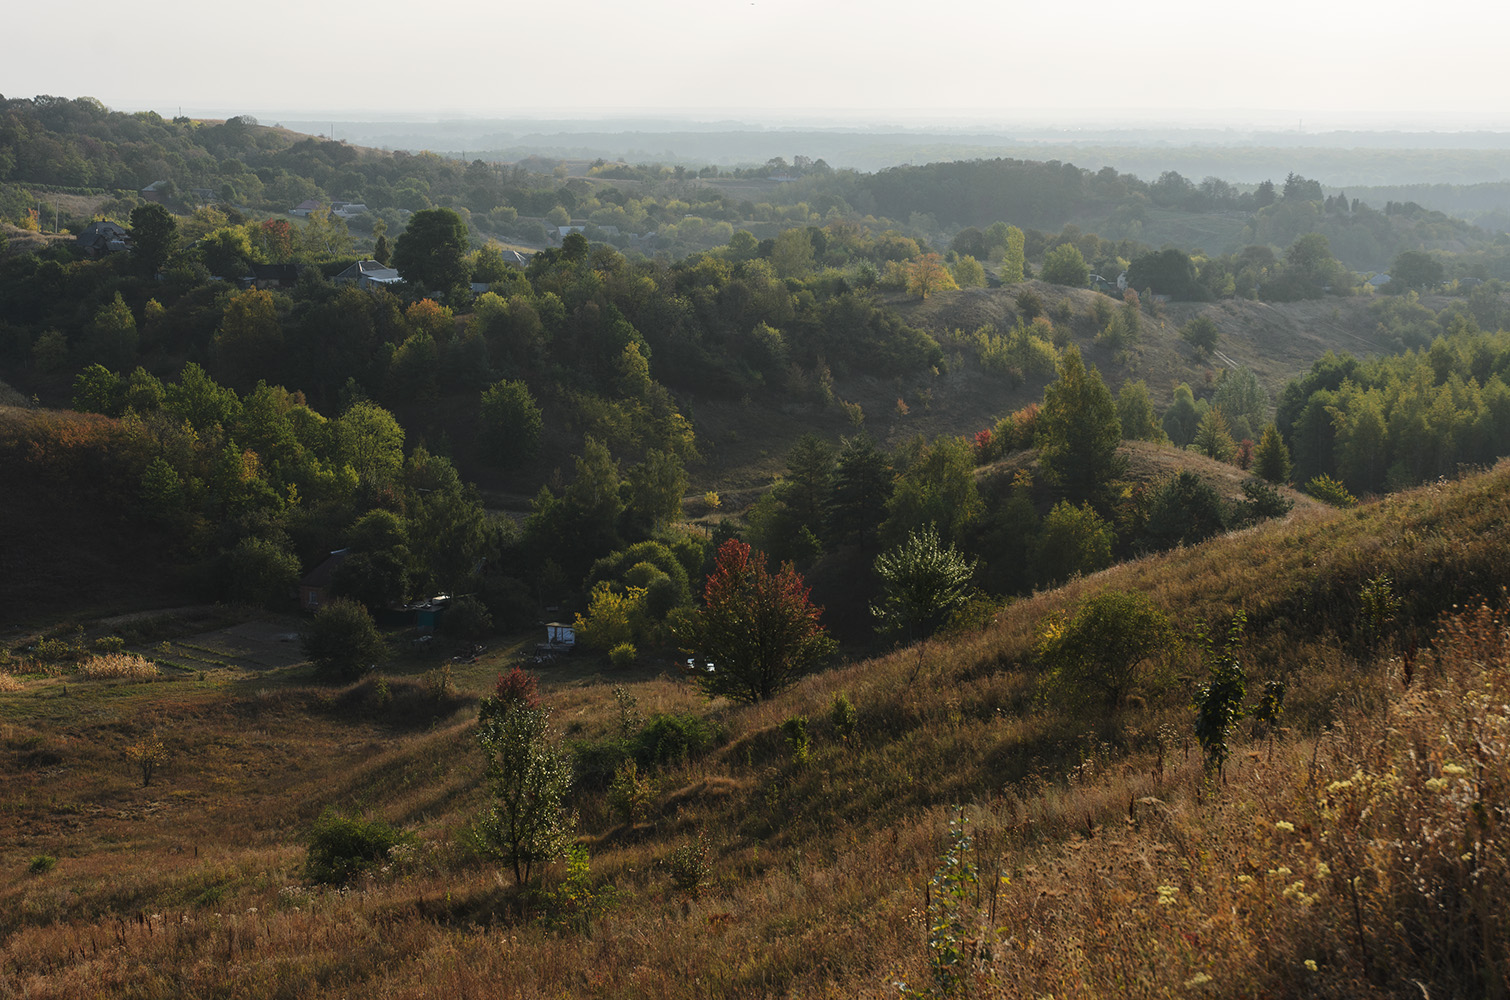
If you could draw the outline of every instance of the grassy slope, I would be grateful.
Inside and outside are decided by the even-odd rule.
[[[1435,829],[1484,841],[1427,781],[1474,752],[1486,762],[1475,781],[1491,817],[1503,817],[1505,722],[1471,687],[1504,683],[1504,626],[1471,621],[1445,637],[1442,664],[1423,649],[1436,613],[1510,584],[1510,464],[1462,483],[1432,486],[1350,512],[1311,510],[1201,546],[1141,560],[1012,605],[988,631],[913,651],[827,670],[762,706],[704,705],[682,680],[654,672],[597,673],[588,662],[545,668],[543,683],[557,724],[571,739],[599,739],[617,730],[616,682],[638,699],[638,711],[697,710],[722,724],[727,737],[712,755],[662,773],[651,822],[625,828],[591,789],[576,801],[599,892],[612,883],[616,901],[578,931],[554,932],[535,918],[552,907],[515,894],[463,846],[465,826],[480,803],[480,760],[470,745],[471,696],[435,701],[415,679],[438,658],[417,653],[393,665],[386,704],[371,681],[343,691],[308,687],[300,670],[234,677],[179,675],[149,685],[30,675],[6,695],[0,738],[0,994],[175,996],[497,996],[895,996],[894,978],[926,983],[922,886],[937,867],[952,806],[966,805],[985,889],[964,891],[958,930],[995,961],[960,966],[989,994],[1070,996],[1168,995],[1210,976],[1231,996],[1389,995],[1421,976],[1434,996],[1474,988],[1424,944],[1495,931],[1504,915],[1460,895],[1450,910],[1410,909],[1410,878],[1428,876],[1456,893],[1451,859],[1420,855],[1413,877],[1390,844]],[[1189,648],[1144,682],[1135,705],[1113,716],[1045,687],[1030,654],[1040,620],[1103,587],[1138,587],[1189,628],[1249,610],[1249,681],[1287,680],[1289,730],[1274,747],[1235,757],[1225,787],[1203,784],[1190,734],[1189,684],[1204,668]],[[369,811],[416,830],[425,842],[419,860],[343,894],[300,885],[301,832],[325,804]],[[1374,653],[1357,629],[1359,583],[1387,571],[1405,602],[1396,625],[1403,658]],[[120,757],[123,747],[155,727],[175,757],[153,786],[142,789]],[[708,849],[706,889],[695,897],[675,888],[668,870],[673,851],[699,837]],[[796,764],[775,727],[794,713],[810,718],[813,759]],[[858,741],[844,744],[826,719],[834,693],[846,692],[859,709]],[[482,691],[506,652],[457,675],[463,690]],[[1504,890],[1504,863],[1487,843],[1480,884]],[[1485,975],[1504,977],[1503,935],[1487,940]],[[61,859],[51,873],[28,874],[29,859],[44,852]],[[1318,790],[1357,771],[1391,778]]]

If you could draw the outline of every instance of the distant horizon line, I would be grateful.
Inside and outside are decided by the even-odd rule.
[[[219,119],[249,115],[264,124],[294,122],[302,124],[336,123],[435,124],[450,122],[507,122],[578,123],[627,121],[677,123],[701,126],[739,126],[769,130],[812,129],[936,131],[988,130],[1029,128],[1056,132],[1179,130],[1231,133],[1258,132],[1292,135],[1319,135],[1354,132],[1395,132],[1419,134],[1490,133],[1510,132],[1510,112],[1453,114],[1281,109],[1079,108],[997,111],[951,109],[730,107],[720,108],[531,107],[482,111],[474,108],[406,109],[340,108],[258,108],[212,104],[179,105],[175,102],[134,100],[115,102],[101,100],[108,108],[125,113],[152,111],[164,116]]]

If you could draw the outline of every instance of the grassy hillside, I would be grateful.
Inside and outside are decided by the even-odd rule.
[[[448,651],[409,646],[383,677],[342,689],[312,685],[307,670],[240,654],[219,622],[134,632],[146,649],[217,650],[187,670],[165,665],[156,679],[86,679],[78,667],[13,650],[0,681],[0,994],[156,996],[898,996],[897,984],[980,995],[1153,996],[1215,991],[1234,996],[1501,996],[1510,984],[1503,896],[1510,883],[1497,833],[1506,818],[1506,627],[1492,610],[1510,579],[1510,464],[1345,512],[1312,509],[1193,548],[1140,560],[1008,606],[987,630],[831,669],[754,708],[704,701],[686,681],[654,664],[612,672],[585,658],[538,668],[555,728],[578,750],[577,825],[592,871],[563,889],[564,870],[553,866],[539,891],[522,892],[472,845],[467,829],[484,800],[473,728],[476,698],[534,636],[440,675]],[[1139,670],[1136,693],[1114,711],[1052,673],[1037,652],[1048,624],[1090,595],[1112,588],[1142,591],[1188,634],[1248,612],[1242,652],[1251,703],[1266,680],[1288,685],[1280,728],[1237,726],[1224,782],[1203,772],[1188,699],[1210,665],[1198,642],[1182,642]],[[718,733],[711,746],[654,768],[649,814],[630,824],[612,810],[594,763],[656,713],[690,713]],[[326,806],[385,818],[420,838],[346,889],[310,885],[301,874],[308,828]],[[123,755],[157,734],[168,758],[149,786]],[[813,745],[800,760],[777,727],[805,715]],[[1365,584],[1387,575],[1398,607],[1360,601]],[[830,716],[839,693],[858,709],[850,739]]]

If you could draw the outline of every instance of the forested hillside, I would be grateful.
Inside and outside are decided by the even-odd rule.
[[[1393,280],[1375,293],[1334,255],[1332,242],[1365,237],[1370,249],[1474,238],[1468,227],[1406,205],[1376,213],[1299,176],[1251,190],[1164,174],[1153,185],[1112,171],[1016,161],[935,164],[860,175],[799,158],[729,175],[599,163],[582,175],[359,150],[238,120],[215,124],[116,114],[89,100],[6,101],[7,177],[133,184],[168,168],[167,183],[97,203],[128,227],[129,250],[103,254],[58,241],[0,261],[0,366],[24,396],[116,419],[83,435],[72,418],[14,414],[8,453],[36,491],[57,486],[47,455],[117,438],[108,495],[128,499],[116,515],[159,538],[170,567],[158,584],[276,606],[281,591],[335,548],[364,548],[339,587],[373,607],[438,591],[473,593],[499,624],[528,621],[541,606],[568,603],[591,617],[595,594],[646,590],[655,577],[592,568],[648,545],[669,588],[631,632],[643,648],[671,647],[676,609],[690,606],[716,541],[734,533],[813,574],[821,597],[848,615],[841,634],[862,647],[869,642],[870,561],[930,526],[974,561],[977,606],[1283,511],[1291,501],[1265,484],[1312,483],[1330,500],[1410,485],[1500,456],[1506,435],[1503,345],[1506,306],[1497,285],[1451,280],[1451,272],[1485,267],[1486,253],[1398,252]],[[1135,218],[1138,204],[1152,211],[1237,215],[1255,243],[1235,254],[1211,255],[1043,226],[1070,215]],[[1212,486],[1133,449],[1147,475],[1114,454],[1122,439],[1191,450],[1259,477]],[[585,225],[520,262],[484,238],[491,225],[551,213]],[[631,246],[631,228],[663,224],[711,245],[684,257]],[[337,194],[368,207],[347,221],[324,206],[290,219],[285,203]],[[397,278],[365,287],[342,276],[369,252]],[[735,184],[775,199],[734,201]],[[928,241],[938,229],[954,231],[945,253]],[[702,515],[704,536],[680,526],[686,515]],[[1390,362],[1367,355],[1418,351]]]

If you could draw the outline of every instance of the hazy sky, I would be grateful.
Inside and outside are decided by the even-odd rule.
[[[367,0],[358,4],[281,0],[249,4],[24,0],[8,9],[0,95],[94,96],[113,108],[208,116],[247,113],[267,121],[304,114],[396,114],[417,118],[545,113],[684,112],[696,117],[816,118],[859,125],[928,121],[1190,121],[1314,129],[1359,126],[1510,128],[1503,64],[1510,5],[1453,1],[1426,4],[1389,0],[1283,0],[1261,4],[1220,4],[1205,0],[1078,0],[1073,3],[965,0],[935,4],[904,0],[653,0],[496,2]]]

